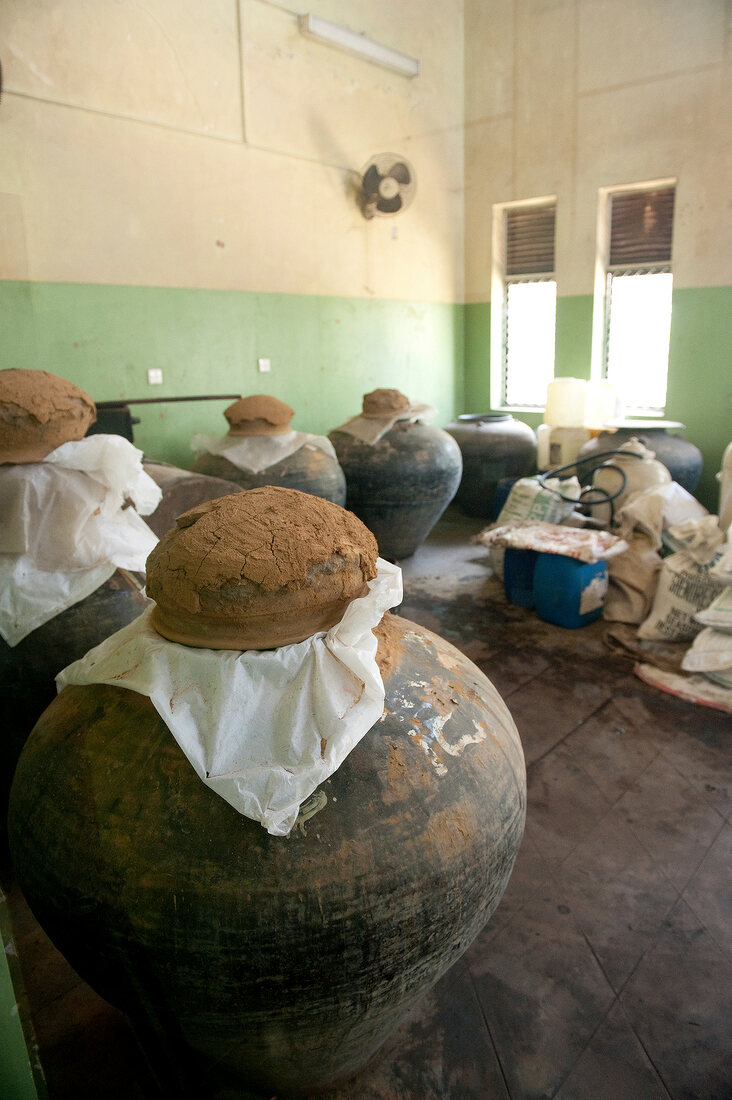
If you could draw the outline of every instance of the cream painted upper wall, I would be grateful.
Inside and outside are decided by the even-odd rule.
[[[0,37],[6,90],[40,99],[198,132],[240,139],[242,135],[237,10],[231,0],[206,0],[205,4],[166,0],[135,3],[129,0],[4,0],[0,8]]]
[[[443,210],[431,217],[429,148],[414,158],[421,166],[421,219],[411,206],[401,218],[365,221],[353,203],[341,171],[305,160],[247,149],[227,142],[211,142],[202,156],[200,141],[193,135],[131,123],[122,126],[104,116],[49,106],[39,113],[31,101],[7,98],[2,141],[21,165],[19,174],[11,172],[22,196],[25,214],[17,203],[0,204],[0,218],[17,219],[15,231],[9,223],[4,237],[17,243],[16,262],[26,250],[29,278],[38,280],[225,289],[451,301],[461,220],[448,221]],[[0,278],[19,278],[6,256],[0,256]],[[431,183],[437,191],[443,183],[435,178]]]
[[[732,285],[732,29],[730,5],[721,0],[476,0],[465,0],[466,68],[466,298],[473,302],[490,298],[492,204],[553,194],[557,196],[557,276],[560,295],[593,294],[598,191],[602,187],[672,176],[678,180],[674,240],[674,281],[677,287]]]
[[[5,0],[0,7],[0,52],[6,85],[0,109],[0,278],[176,286],[449,301],[463,298],[463,53],[461,0],[376,0],[366,7],[356,0],[322,1],[310,10],[422,60],[422,76],[410,80],[300,35],[295,10],[258,0],[147,0],[142,4],[125,0]],[[395,218],[363,219],[354,197],[356,174],[371,155],[386,150],[406,156],[415,167],[419,187],[413,205]]]

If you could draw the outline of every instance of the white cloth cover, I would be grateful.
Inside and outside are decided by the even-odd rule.
[[[251,473],[258,473],[283,460],[302,448],[319,449],[337,461],[332,443],[327,437],[295,431],[288,431],[279,435],[269,436],[230,436],[218,437],[199,434],[194,435],[191,441],[191,449],[196,453],[205,452],[225,458],[240,470]]]
[[[595,563],[625,552],[629,545],[623,540],[605,531],[573,528],[565,525],[518,520],[486,528],[472,540],[489,548],[495,545],[517,549],[527,549],[569,557],[587,563]]]
[[[437,415],[437,408],[421,403],[412,403],[409,409],[398,413],[390,417],[382,418],[365,417],[361,415],[353,417],[334,430],[350,434],[362,442],[372,445],[379,441],[397,422],[406,421],[411,422],[420,421],[428,423]]]
[[[121,436],[101,434],[61,445],[41,462],[0,467],[0,635],[13,647],[36,628],[92,593],[119,568],[144,572],[147,556],[159,540],[137,513],[150,514],[157,506],[163,493],[142,467],[142,452]]]
[[[378,558],[378,570],[366,596],[351,601],[338,625],[298,643],[267,651],[228,651],[193,648],[167,641],[150,626],[150,609],[61,672],[56,679],[59,690],[68,684],[108,683],[148,696],[200,778],[241,813],[261,823],[271,835],[288,835],[298,816],[299,806],[340,764],[383,713],[384,687],[376,661],[377,641],[372,631],[387,610],[402,600],[401,569]]]

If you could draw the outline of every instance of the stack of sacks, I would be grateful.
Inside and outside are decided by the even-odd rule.
[[[695,615],[698,631],[692,645],[683,658],[682,667],[687,672],[702,674],[707,679],[732,691],[732,524],[727,532],[726,542],[708,573],[722,589],[709,604]]]
[[[721,556],[722,535],[716,516],[708,515],[702,519],[690,520],[668,529],[668,535],[678,550],[663,559],[651,611],[638,630],[638,637],[645,640],[658,640],[668,642],[692,642],[702,628],[696,617],[697,613],[707,607],[721,593],[723,586],[711,570]]]
[[[638,636],[671,641],[690,640],[689,629],[694,630],[693,620],[680,621],[674,613],[667,622],[659,607],[652,614],[663,564],[662,551],[685,551],[684,532],[686,523],[699,523],[709,519],[707,511],[692,495],[676,482],[668,482],[632,495],[616,513],[616,531],[628,544],[627,551],[608,562],[609,588],[603,615],[606,620],[631,624],[643,624]],[[684,558],[669,561],[668,570],[673,571],[675,565],[685,566]],[[690,612],[692,616],[700,605],[694,599]],[[715,517],[711,517],[711,531],[718,531]],[[704,588],[701,598],[705,600],[708,590]]]

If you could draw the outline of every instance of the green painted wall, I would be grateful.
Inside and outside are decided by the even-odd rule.
[[[673,298],[666,419],[679,421],[687,425],[683,435],[701,449],[704,459],[704,468],[696,494],[710,511],[716,512],[719,498],[716,477],[724,450],[732,438],[732,287],[675,289]],[[556,375],[589,378],[592,335],[592,295],[559,298],[557,306],[556,347]],[[490,411],[490,302],[466,305],[465,376],[466,411],[479,412]],[[540,414],[516,413],[517,417],[536,428],[542,419]]]
[[[294,428],[323,434],[360,411],[362,394],[378,386],[394,387],[439,409],[435,423],[446,424],[463,406],[464,306],[446,304],[221,291],[47,283],[1,282],[0,287],[0,367],[42,368],[71,380],[97,400],[231,393],[270,393],[295,407]],[[135,429],[135,444],[152,456],[188,468],[192,462],[189,439],[196,431],[224,434],[228,426],[222,414],[229,401],[131,406],[141,422]],[[148,386],[147,369],[163,368],[164,384]],[[262,375],[257,369],[258,357],[271,358],[272,373]]]
[[[591,296],[558,297],[556,315],[556,353],[555,376],[581,378],[589,380],[591,376],[591,356],[593,313],[593,300]]]
[[[719,503],[719,486],[715,476],[720,469],[724,450],[732,440],[732,287],[677,289],[673,295],[671,336],[666,414],[669,419],[682,421],[686,426],[684,436],[700,448],[704,456],[704,470],[696,494],[709,510],[716,513]]]
[[[469,304],[465,306],[465,352],[466,356],[465,377],[465,412],[482,413],[490,410],[490,321],[491,313],[490,302]]]
[[[139,397],[268,392],[296,408],[294,427],[323,434],[359,410],[362,394],[378,386],[391,386],[439,408],[437,423],[445,424],[458,412],[490,411],[490,302],[461,305],[220,291],[16,282],[0,282],[0,368],[16,366],[46,369],[74,381],[98,400]],[[732,437],[732,287],[676,289],[673,302],[667,417],[686,423],[685,436],[701,448],[706,463],[697,494],[711,511],[718,507],[716,476],[724,449]],[[135,429],[135,443],[151,455],[187,468],[191,465],[190,436],[198,431],[224,434],[226,401],[132,406],[141,423]],[[557,374],[589,377],[592,324],[592,296],[560,297],[557,307]],[[150,366],[164,369],[164,385],[151,388],[145,375]],[[259,374],[255,361],[264,355],[272,360],[272,373]],[[542,421],[538,414],[519,414],[533,428]]]

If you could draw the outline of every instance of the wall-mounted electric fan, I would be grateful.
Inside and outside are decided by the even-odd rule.
[[[361,209],[364,216],[369,219],[375,216],[389,216],[402,212],[412,201],[416,192],[416,180],[414,170],[406,159],[398,155],[390,153],[382,153],[371,158],[361,172]]]

